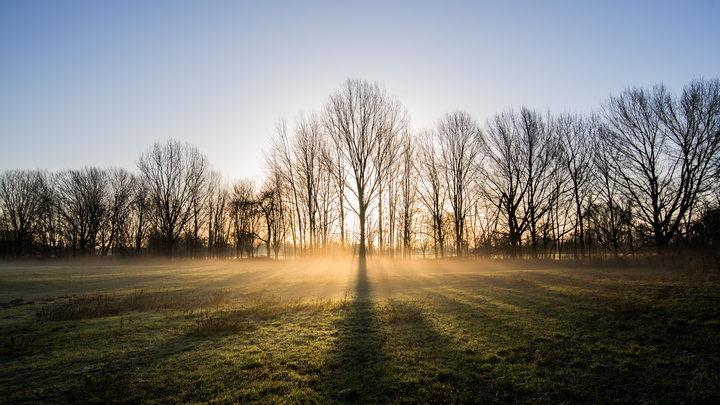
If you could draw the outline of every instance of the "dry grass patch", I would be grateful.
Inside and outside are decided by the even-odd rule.
[[[102,317],[115,316],[131,312],[160,311],[178,311],[187,312],[202,308],[215,307],[222,307],[227,301],[230,293],[226,290],[205,291],[201,292],[194,290],[166,290],[146,292],[143,290],[129,294],[95,294],[70,297],[42,305],[36,312],[37,319],[47,321],[58,321],[77,320]]]

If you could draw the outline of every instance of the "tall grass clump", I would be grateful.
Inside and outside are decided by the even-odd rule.
[[[195,291],[179,290],[165,290],[149,292],[142,290],[133,293],[124,295],[118,294],[96,294],[76,296],[50,305],[44,305],[36,311],[36,316],[39,320],[56,321],[76,320],[114,316],[130,312],[161,311],[191,311],[199,308],[220,307],[225,304],[230,293],[224,290],[208,291],[201,293]]]

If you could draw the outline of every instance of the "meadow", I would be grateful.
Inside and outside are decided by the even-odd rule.
[[[365,270],[354,260],[344,260],[288,261],[253,260],[233,261],[183,260],[144,262],[116,260],[0,263],[0,402],[9,403],[428,403],[713,403],[720,395],[720,273],[673,268],[572,263],[459,260],[400,261],[369,259]]]

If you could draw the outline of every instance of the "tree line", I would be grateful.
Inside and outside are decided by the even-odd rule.
[[[588,114],[538,112],[524,107],[495,114],[482,127],[464,110],[443,115],[434,127],[412,132],[408,116],[399,100],[375,83],[350,78],[324,102],[324,109],[299,115],[291,125],[280,119],[263,160],[263,179],[225,179],[196,147],[173,139],[156,144],[139,154],[136,172],[115,168],[103,169],[92,167],[57,172],[9,170],[0,175],[0,253],[3,258],[37,258],[102,256],[233,257],[313,257],[354,252],[362,258],[368,253],[401,257],[489,256],[498,257],[586,257],[590,255],[622,256],[690,249],[716,250],[720,245],[720,80],[693,80],[676,95],[661,84],[650,88],[629,88],[605,102],[598,111]]]

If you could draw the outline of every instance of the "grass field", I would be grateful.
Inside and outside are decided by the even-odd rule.
[[[207,261],[131,262],[107,261],[0,264],[0,402],[13,403],[429,403],[713,403],[720,395],[720,274],[679,270],[519,262],[369,260],[365,271],[350,261]]]

